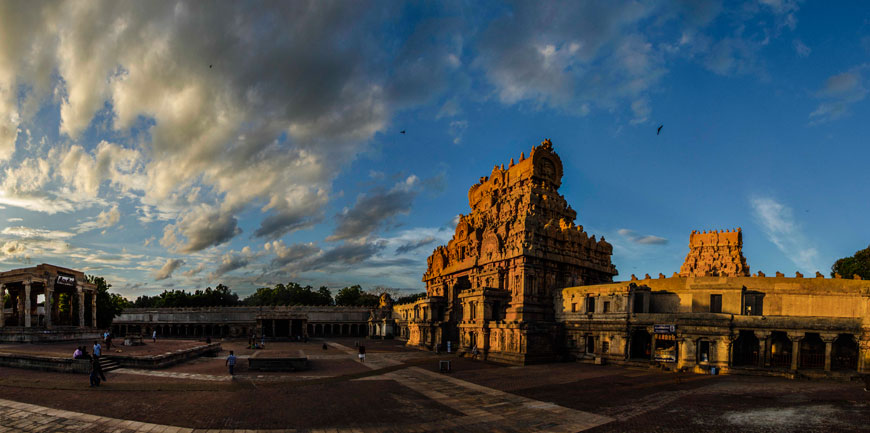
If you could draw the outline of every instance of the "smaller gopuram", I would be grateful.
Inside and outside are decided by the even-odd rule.
[[[693,276],[726,276],[733,277],[750,275],[750,269],[742,252],[742,233],[741,228],[733,230],[702,232],[696,231],[691,232],[689,246],[690,250],[680,270],[679,275],[684,277]]]
[[[56,341],[89,338],[99,336],[96,328],[96,286],[88,282],[83,272],[47,264],[41,264],[35,267],[16,269],[0,273],[0,299],[4,299],[8,293],[8,307],[0,308],[0,341],[17,342]]]

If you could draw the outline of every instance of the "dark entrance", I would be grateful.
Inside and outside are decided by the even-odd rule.
[[[770,361],[771,368],[791,368],[792,350],[792,342],[784,332],[773,332],[771,336]]]
[[[832,348],[831,361],[831,366],[832,370],[857,370],[858,352],[858,346],[852,335],[848,334],[840,334],[837,339],[833,342]]]
[[[630,354],[629,352],[630,359],[645,360],[651,360],[651,345],[652,339],[650,334],[645,330],[641,329],[637,329],[632,332],[630,342]]]
[[[752,331],[740,330],[738,338],[734,341],[732,366],[757,366],[759,358],[760,348],[759,340]]]
[[[800,347],[800,368],[809,369],[823,369],[825,364],[825,350],[826,346],[817,333],[807,333],[801,342]]]

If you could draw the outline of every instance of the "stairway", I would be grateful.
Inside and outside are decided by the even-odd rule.
[[[107,372],[121,368],[120,364],[116,360],[105,357],[100,357],[99,361],[101,368],[103,372]]]

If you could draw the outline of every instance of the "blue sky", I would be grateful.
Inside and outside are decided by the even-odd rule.
[[[467,190],[480,177],[550,137],[565,166],[562,193],[578,214],[577,223],[613,244],[618,277],[676,272],[685,257],[690,230],[744,228],[744,252],[752,271],[827,273],[834,261],[870,243],[867,160],[870,10],[862,4],[765,0],[742,2],[691,1],[683,2],[293,2],[256,4],[181,2],[62,2],[32,6],[23,2],[0,2],[0,267],[6,269],[48,262],[107,277],[117,291],[131,298],[168,289],[197,289],[222,283],[245,295],[255,288],[290,281],[335,288],[353,284],[420,291],[428,253],[451,238],[455,216],[468,212]]]

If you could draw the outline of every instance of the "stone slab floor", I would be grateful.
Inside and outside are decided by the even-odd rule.
[[[119,370],[108,374],[108,382],[98,388],[88,388],[86,376],[0,368],[0,431],[81,432],[268,431],[385,432],[575,432],[668,431],[813,432],[870,431],[870,395],[859,383],[795,380],[760,377],[677,375],[668,373],[572,363],[522,367],[511,367],[406,349],[393,342],[366,342],[368,355],[364,364],[355,360],[354,340],[330,340],[326,352],[318,340],[310,344],[278,343],[267,348],[284,353],[303,353],[312,357],[312,369],[304,373],[263,373],[242,371],[233,380],[226,375],[222,359],[205,359],[164,370]],[[454,372],[448,375],[436,372],[438,359],[452,359]],[[246,353],[242,356],[262,356],[257,353]]]

